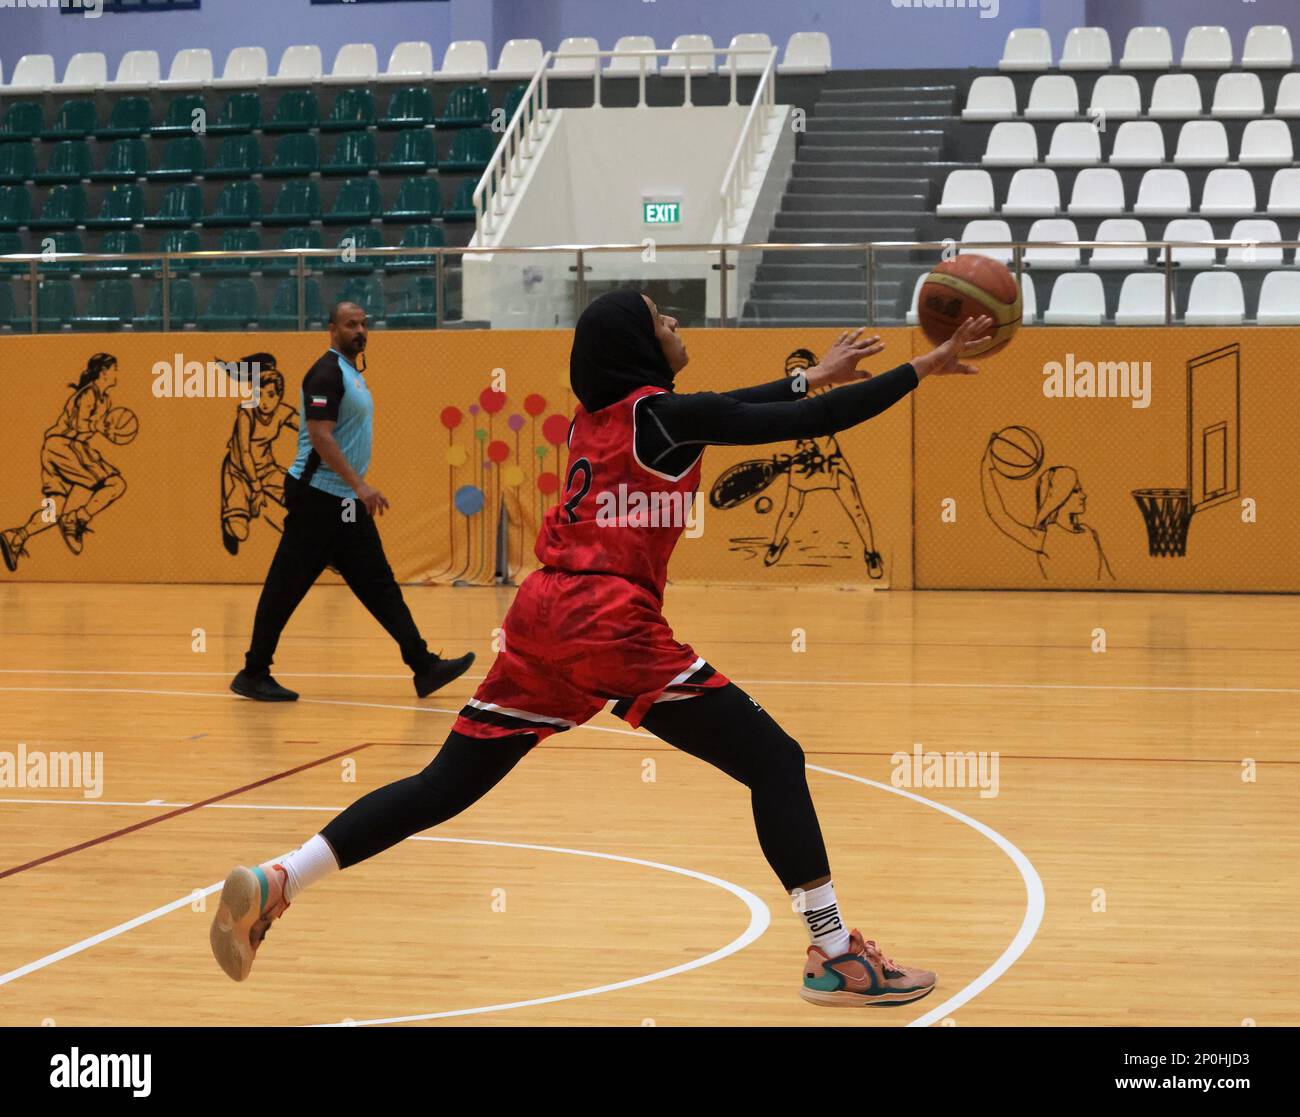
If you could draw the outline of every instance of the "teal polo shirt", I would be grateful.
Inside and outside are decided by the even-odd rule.
[[[304,421],[300,424],[297,456],[288,471],[293,477],[323,491],[342,498],[351,498],[355,495],[349,485],[325,464],[312,446],[307,424],[311,420],[333,420],[336,424],[333,434],[349,464],[363,478],[370,464],[373,434],[373,399],[362,375],[342,354],[332,348],[313,365],[304,378],[301,392],[300,413]]]

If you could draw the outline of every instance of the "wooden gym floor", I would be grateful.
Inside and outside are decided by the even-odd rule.
[[[304,696],[296,706],[239,701],[225,689],[246,644],[258,587],[0,585],[0,751],[103,753],[103,790],[0,787],[0,1025],[423,1023],[473,1025],[1131,1025],[1300,1025],[1300,966],[1294,944],[1299,902],[1300,597],[669,589],[667,613],[681,637],[752,693],[804,746],[843,910],[896,959],[938,970],[939,990],[913,1005],[851,1013],[815,1008],[797,997],[805,935],[755,843],[746,792],[709,768],[608,716],[547,742],[466,815],[311,889],[273,928],[247,984],[229,983],[208,954],[209,890],[234,863],[268,859],[296,846],[360,793],[423,767],[491,659],[490,641],[512,591],[411,588],[407,597],[433,647],[480,656],[469,676],[421,703],[390,642],[344,588],[317,586],[289,626],[275,672]],[[969,787],[893,787],[891,754],[924,751],[999,754],[997,796]],[[193,629],[205,630],[206,651],[192,651]]]

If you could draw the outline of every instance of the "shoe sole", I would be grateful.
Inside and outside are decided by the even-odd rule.
[[[917,1000],[929,994],[936,987],[932,985],[919,989],[884,993],[873,995],[860,994],[842,990],[836,991],[823,991],[801,988],[800,996],[810,1003],[825,1007],[861,1007],[885,1004],[900,1004]]]
[[[250,931],[260,914],[261,886],[253,872],[240,866],[231,872],[224,883],[218,908],[210,928],[210,944],[214,957],[226,975],[238,982],[245,980],[251,970],[254,954],[250,939]]]
[[[237,695],[253,701],[270,702],[292,702],[298,700],[298,695],[295,694],[291,697],[271,697],[249,692],[248,690],[239,688],[232,682],[229,689]]]

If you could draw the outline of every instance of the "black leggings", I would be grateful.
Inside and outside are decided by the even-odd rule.
[[[731,684],[690,699],[657,703],[643,721],[645,728],[671,745],[717,767],[749,788],[760,848],[787,891],[829,875],[827,855],[807,783],[802,748],[740,688]],[[372,857],[409,836],[439,824],[467,809],[501,780],[537,742],[532,734],[484,741],[452,732],[431,763],[420,773],[368,793],[332,821],[321,831],[344,868]]]

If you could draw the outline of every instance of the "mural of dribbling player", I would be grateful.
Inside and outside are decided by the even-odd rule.
[[[242,542],[249,538],[251,521],[260,517],[277,532],[282,532],[285,514],[284,493],[285,468],[274,457],[274,443],[285,430],[296,433],[299,427],[297,409],[284,402],[285,381],[273,354],[262,352],[225,365],[227,373],[233,380],[251,377],[253,368],[257,370],[258,392],[256,406],[248,407],[242,402],[237,406],[234,423],[221,466],[221,529],[223,545],[229,554],[236,555]]]
[[[1045,582],[1064,585],[1079,585],[1115,580],[1096,530],[1084,521],[1087,499],[1076,468],[1059,464],[1041,471],[1035,485],[1035,511],[1032,523],[1021,522],[1006,508],[999,482],[1025,482],[1041,469],[1045,458],[1043,443],[1037,432],[1022,426],[1008,426],[991,435],[986,446],[980,473],[983,502],[991,521],[1004,535],[1035,555],[1038,568]]]
[[[118,361],[111,353],[97,353],[90,357],[78,380],[67,385],[73,390],[56,421],[44,432],[40,455],[42,504],[22,525],[0,532],[0,557],[8,571],[15,572],[20,558],[30,557],[25,547],[32,537],[56,526],[70,552],[81,555],[92,521],[126,493],[126,483],[116,466],[106,460],[91,441],[98,436],[118,446],[132,442],[139,431],[138,417],[128,407],[113,407],[109,392],[117,385]]]

